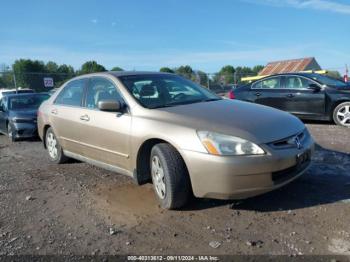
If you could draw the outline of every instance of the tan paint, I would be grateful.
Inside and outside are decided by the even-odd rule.
[[[98,76],[107,78],[113,82],[123,96],[128,108],[127,112],[122,114],[82,108],[54,105],[54,101],[60,90],[41,106],[39,110],[38,125],[39,134],[42,139],[45,125],[51,125],[64,150],[83,157],[82,159],[89,159],[125,170],[131,175],[136,168],[137,155],[142,144],[149,139],[161,139],[173,145],[181,154],[188,168],[194,194],[200,197],[227,198],[242,198],[264,193],[289,183],[294,178],[277,185],[271,180],[271,172],[282,170],[295,165],[296,156],[306,150],[313,151],[314,143],[310,136],[305,142],[303,149],[286,149],[277,151],[270,148],[265,144],[295,135],[305,129],[304,124],[297,118],[287,113],[268,107],[237,101],[227,100],[205,103],[200,103],[156,109],[148,109],[141,106],[132,96],[118,79],[118,74],[139,74],[134,72],[126,73],[119,73],[108,72],[87,75],[76,78]],[[262,147],[268,154],[259,156],[215,156],[209,154],[199,139],[197,134],[198,130],[210,131],[235,136],[252,141]],[[81,116],[88,116],[89,121],[82,120]],[[300,170],[300,175],[307,169]],[[52,115],[53,110],[58,113]]]

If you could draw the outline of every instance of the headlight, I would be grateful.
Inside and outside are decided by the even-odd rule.
[[[198,135],[202,143],[209,153],[215,155],[260,155],[265,154],[263,149],[257,145],[251,142],[244,139],[232,136],[224,135],[212,132],[204,131],[197,131]]]

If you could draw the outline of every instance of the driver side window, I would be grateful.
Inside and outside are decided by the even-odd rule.
[[[110,80],[100,77],[92,77],[88,86],[86,97],[86,101],[85,106],[88,108],[93,109],[97,109],[98,107],[98,103],[99,101],[108,100],[119,101],[119,102],[123,101],[123,99],[116,87]]]
[[[309,85],[313,83],[313,82],[309,80],[302,77],[292,76],[287,76],[285,85],[287,89],[305,89],[309,87]]]

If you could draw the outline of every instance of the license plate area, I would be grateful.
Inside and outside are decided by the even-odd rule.
[[[298,167],[301,166],[306,163],[310,161],[311,161],[311,151],[309,150],[306,151],[301,153],[296,156],[296,164]]]

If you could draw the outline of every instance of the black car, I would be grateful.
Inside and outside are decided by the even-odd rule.
[[[345,82],[323,75],[312,73],[289,73],[285,74],[272,75],[243,86],[233,89],[229,93],[229,98],[242,100],[265,105],[280,109],[291,113],[302,119],[334,121],[336,124],[348,127],[350,127],[350,86]]]
[[[33,93],[29,94],[17,94],[7,95],[3,97],[0,102],[0,133],[7,134],[10,139],[14,141],[20,138],[28,138],[37,136],[37,111],[39,107],[43,101],[49,98],[49,94],[42,94]]]

